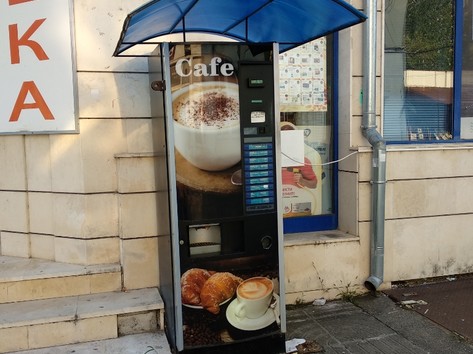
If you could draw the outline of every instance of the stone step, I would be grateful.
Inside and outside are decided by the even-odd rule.
[[[112,339],[104,340],[61,346],[50,347],[41,349],[36,349],[18,352],[14,354],[64,354],[68,353],[81,354],[89,354],[93,353],[102,354],[142,354],[146,353],[153,354],[172,354],[166,336],[161,330],[157,332],[128,335]]]
[[[0,304],[41,299],[117,291],[121,291],[121,268],[119,264],[81,265],[62,263],[45,260],[4,256],[0,256]]]
[[[136,333],[151,332],[163,329],[164,305],[157,288],[150,288],[119,292],[114,292],[84,295],[0,304],[0,353],[6,353],[78,343],[109,339]]]

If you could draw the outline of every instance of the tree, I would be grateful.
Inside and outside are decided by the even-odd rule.
[[[406,65],[408,70],[443,71],[449,71],[453,70],[454,57],[453,54],[454,49],[453,45],[454,39],[454,7],[453,0],[409,0],[407,6],[405,34]]]

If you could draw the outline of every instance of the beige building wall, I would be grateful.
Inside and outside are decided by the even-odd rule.
[[[473,245],[473,205],[470,186],[473,181],[473,167],[468,162],[472,157],[473,143],[455,144],[387,145],[387,167],[385,236],[384,255],[384,282],[380,289],[391,286],[391,282],[468,273],[473,272],[473,260],[469,255]],[[361,132],[362,110],[361,96],[363,75],[362,68],[362,24],[340,32],[339,37],[339,102],[339,158],[357,153],[339,163],[339,237],[326,237],[327,232],[315,233],[308,235],[290,235],[286,242],[286,288],[288,302],[308,302],[320,297],[339,298],[366,291],[363,285],[369,274],[370,256],[371,210],[371,148]],[[376,88],[377,102],[376,110],[378,130],[382,132],[383,72],[384,0],[378,0],[377,84]],[[364,0],[350,1],[357,9],[363,9]]]
[[[79,134],[73,134],[0,136],[0,163],[2,170],[0,177],[0,255],[39,258],[82,265],[117,263],[121,264],[123,273],[123,287],[129,289],[158,285],[157,236],[168,233],[166,208],[157,208],[158,203],[166,199],[165,184],[155,173],[157,167],[163,169],[163,163],[155,152],[151,125],[147,58],[112,58],[126,15],[148,1],[144,0],[110,0],[106,1],[76,0],[74,4],[74,20],[77,79]]]
[[[158,286],[158,237],[169,235],[164,137],[161,119],[151,120],[148,63],[146,58],[118,58],[112,57],[126,15],[148,0],[74,0],[75,23],[79,134],[0,136],[0,255],[39,258],[75,264],[120,264],[122,268],[122,287],[128,289]],[[467,161],[471,158],[473,144],[423,145],[388,146],[387,168],[385,240],[385,287],[394,281],[473,272],[473,262],[468,252],[473,246],[473,191],[469,187],[473,181],[473,167]],[[362,85],[362,24],[341,32],[339,36],[339,157],[358,152],[339,163],[339,230],[285,236],[286,288],[288,303],[307,302],[319,297],[333,298],[364,291],[363,283],[369,274],[371,211],[371,154],[369,144],[361,135],[362,107],[360,98]],[[377,119],[382,127],[382,50],[384,1],[379,0],[378,24]],[[363,0],[351,1],[356,8],[363,9]]]
[[[473,168],[467,161],[471,158],[473,143],[458,143],[456,144],[429,144],[387,145],[386,219],[385,226],[385,283],[396,281],[469,273],[473,272],[473,259],[468,256],[473,240],[470,230],[473,222],[473,206],[468,185],[472,182]],[[369,206],[371,198],[369,182],[370,178],[371,160],[366,155],[360,158],[359,183],[360,208],[359,213],[359,225],[370,224],[370,209],[361,206]],[[378,56],[380,60],[378,66],[379,75],[378,101],[382,108],[383,98],[383,84],[384,12],[385,0],[379,0],[378,5]],[[379,126],[382,127],[382,110],[379,111],[381,119]]]

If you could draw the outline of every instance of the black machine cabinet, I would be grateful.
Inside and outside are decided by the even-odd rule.
[[[276,44],[254,45],[237,43],[179,43],[170,45],[163,43],[160,52],[165,80],[166,132],[170,191],[171,233],[168,247],[160,247],[160,258],[163,258],[161,273],[173,272],[172,284],[163,282],[161,289],[166,306],[166,322],[168,335],[174,352],[229,353],[284,353],[285,324],[282,241],[279,176],[279,146],[277,132],[279,114],[276,109],[275,68],[278,57]],[[249,287],[263,287],[264,291],[250,295]],[[209,298],[217,302],[210,307]]]

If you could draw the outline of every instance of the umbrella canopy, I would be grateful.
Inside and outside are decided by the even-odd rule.
[[[192,33],[205,33],[226,37],[233,40],[251,43],[267,43],[278,42],[281,52],[312,40],[364,21],[366,16],[342,0],[155,0],[146,4],[129,14],[126,19],[114,55],[118,56],[128,49],[137,45],[148,43],[152,39],[154,44],[166,41],[163,37],[171,35],[180,34],[180,41],[186,42]]]

